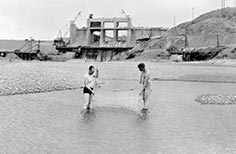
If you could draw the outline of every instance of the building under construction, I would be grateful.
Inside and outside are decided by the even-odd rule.
[[[158,36],[162,36],[166,35],[167,29],[163,28],[155,27],[151,28],[135,27],[132,26],[132,20],[128,15],[124,18],[94,18],[91,14],[87,20],[87,26],[82,28],[77,28],[74,21],[71,21],[70,26],[70,30],[69,43],[62,42],[64,40],[55,40],[56,48],[58,50],[61,52],[75,52],[77,58],[88,58],[95,59],[99,61],[104,61],[111,60],[115,56],[127,51],[133,48],[137,40],[143,40],[141,39],[147,40],[153,37]]]
[[[10,55],[13,56],[13,55],[17,56],[13,58],[17,58],[16,57],[23,59],[24,60],[29,60],[38,59],[38,55],[40,51],[40,41],[36,41],[32,39],[28,40],[27,39],[23,41],[19,40],[0,40],[0,57],[6,57]]]

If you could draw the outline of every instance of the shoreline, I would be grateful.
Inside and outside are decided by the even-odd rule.
[[[44,62],[38,61],[23,61],[2,63],[0,71],[0,96],[6,96],[20,94],[37,93],[46,92],[67,90],[80,89],[82,84],[82,76],[86,73],[88,65],[92,64],[96,65],[100,71],[100,80],[108,82],[111,80],[138,81],[139,71],[135,68],[138,62],[128,61],[97,62],[83,62],[72,60],[74,61],[60,62],[52,62],[48,61]],[[211,64],[211,62],[187,63],[183,63],[167,62],[163,63],[145,62],[152,73],[152,78],[153,82],[164,81],[193,82],[225,83],[236,83],[236,67],[228,66],[219,67]],[[229,62],[236,65],[236,61],[229,61]],[[215,63],[221,62],[219,60]]]

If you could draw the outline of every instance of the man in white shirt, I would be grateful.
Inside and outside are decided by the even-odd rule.
[[[86,73],[83,79],[84,86],[83,88],[83,92],[85,99],[87,103],[86,105],[86,109],[89,110],[90,108],[90,107],[94,93],[95,93],[95,87],[97,83],[96,84],[96,79],[98,76],[98,72],[97,68],[95,72],[95,68],[92,64],[90,67],[89,65],[89,69],[87,75]]]

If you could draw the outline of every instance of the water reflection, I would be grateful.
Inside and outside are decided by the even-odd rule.
[[[83,110],[81,113],[82,117],[82,119],[84,122],[85,123],[93,122],[96,118],[96,115],[95,110],[85,110],[87,109]]]
[[[141,119],[139,120],[144,121],[148,119],[149,117],[149,113],[151,113],[147,110],[143,110],[139,113],[138,114],[138,119]]]
[[[130,100],[126,102],[122,102],[123,108],[121,106],[105,107],[98,107],[88,112],[81,112],[84,101],[78,95],[78,91],[68,91],[62,93],[73,96],[61,98],[62,92],[48,93],[34,95],[20,96],[2,97],[1,106],[1,115],[0,121],[3,126],[1,129],[2,135],[0,139],[0,146],[5,148],[0,153],[14,153],[14,147],[17,147],[16,151],[20,150],[25,151],[34,145],[38,147],[41,145],[47,146],[43,152],[42,148],[38,149],[39,153],[76,153],[111,154],[130,153],[134,154],[147,153],[153,154],[164,153],[179,153],[183,154],[192,153],[194,154],[205,153],[213,154],[218,153],[235,153],[236,149],[235,142],[236,144],[236,117],[236,105],[226,106],[205,106],[195,102],[195,98],[205,93],[235,93],[236,89],[235,85],[229,84],[203,83],[163,82],[158,82],[158,84],[153,84],[153,94],[150,100],[150,113],[140,115],[126,107]],[[26,102],[25,100],[32,100],[32,102]],[[29,153],[34,153],[34,151],[29,151]],[[58,101],[49,101],[54,99]],[[219,89],[220,86],[225,88]]]

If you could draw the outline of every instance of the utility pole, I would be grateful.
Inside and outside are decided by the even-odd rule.
[[[221,9],[224,9],[225,7],[225,0],[221,0]]]
[[[194,20],[194,6],[192,9],[192,20]]]
[[[226,13],[225,12],[225,0],[221,0],[221,4],[222,14]]]
[[[174,15],[173,19],[174,21],[174,28],[176,24],[176,19]]]

